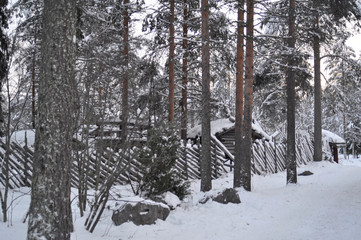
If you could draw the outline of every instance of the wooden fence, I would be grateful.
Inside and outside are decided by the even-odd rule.
[[[140,173],[141,163],[132,157],[133,153],[131,149],[126,156],[109,148],[100,151],[90,150],[85,154],[85,150],[75,152],[72,170],[72,178],[71,183],[73,187],[77,187],[85,182],[87,188],[92,188],[103,183],[107,177],[111,175],[116,165],[119,163],[124,170],[117,177],[116,183],[123,184],[133,181],[138,181],[142,178],[142,174]],[[4,185],[8,177],[10,188],[16,188],[31,185],[32,168],[33,150],[26,146],[22,146],[12,141],[8,153],[6,152],[7,146],[0,139],[0,184]],[[264,140],[256,140],[253,145],[252,171],[256,174],[265,174],[276,173],[285,169],[285,160],[286,148],[285,144],[266,141]],[[183,175],[185,179],[200,179],[200,165],[201,147],[199,144],[195,144],[179,151],[176,167]],[[211,141],[212,155],[212,178],[217,178],[224,173],[233,170],[233,165],[234,157],[220,141],[213,137]],[[307,162],[312,161],[313,151],[313,144],[311,138],[306,135],[297,137],[297,150],[296,157],[298,166]],[[5,161],[7,154],[8,154],[9,171],[7,171]]]
[[[18,188],[24,186],[31,186],[32,166],[33,152],[30,148],[21,146],[15,142],[11,142],[9,149],[6,144],[0,139],[0,181],[1,185],[5,186],[7,178],[10,188]]]
[[[263,140],[256,140],[253,145],[253,173],[259,174],[276,173],[285,169],[286,155],[286,144],[282,143],[276,144],[275,142],[271,142]],[[306,164],[313,160],[313,145],[312,141],[309,137],[305,136],[297,139],[296,150],[296,159],[298,168],[301,164]]]
[[[256,140],[253,142],[252,153],[252,172],[259,175],[270,174],[279,172],[285,170],[286,144],[281,142],[282,143],[277,143],[273,140],[274,141],[263,140]],[[306,164],[313,160],[313,143],[311,137],[307,132],[302,134],[298,134],[296,138],[296,156],[297,166],[300,166],[302,164]],[[223,150],[226,159],[223,163],[224,167],[228,167],[231,172],[233,169],[233,165],[234,157],[230,151],[221,146]],[[218,145],[222,145],[221,141],[216,141]]]

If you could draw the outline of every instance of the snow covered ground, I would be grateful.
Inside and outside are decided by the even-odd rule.
[[[340,164],[326,162],[316,163],[301,167],[298,172],[309,170],[315,174],[310,176],[299,176],[297,185],[285,185],[286,178],[285,173],[265,176],[254,176],[253,181],[253,192],[239,191],[242,203],[224,205],[211,201],[203,205],[197,201],[204,196],[199,191],[199,181],[192,183],[192,196],[184,203],[170,214],[166,221],[159,220],[155,225],[147,226],[136,226],[130,222],[119,226],[114,226],[111,221],[111,211],[107,211],[92,235],[83,228],[85,218],[80,218],[75,199],[73,203],[75,227],[75,231],[72,235],[72,240],[94,240],[103,239],[110,240],[143,239],[165,240],[186,239],[229,240],[227,239],[270,240],[324,239],[331,240],[356,240],[361,238],[361,159],[351,159],[349,160],[340,160]],[[27,225],[22,222],[29,204],[29,188],[22,188],[12,193],[13,204],[10,210],[10,223],[0,223],[0,239],[13,240],[26,239],[26,231]],[[216,191],[228,187],[232,187],[232,173],[213,182],[213,187]],[[122,190],[123,196],[129,194],[129,190]]]

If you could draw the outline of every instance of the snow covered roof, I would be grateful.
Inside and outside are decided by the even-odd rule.
[[[228,130],[232,128],[234,128],[235,124],[233,120],[232,122],[229,118],[225,118],[223,119],[219,119],[212,121],[211,122],[211,135],[216,135],[216,133],[220,133]],[[265,138],[271,141],[271,137],[263,130],[258,122],[254,120],[252,124],[252,128],[255,132],[260,134]],[[196,138],[197,136],[201,136],[202,128],[201,124],[196,126],[188,130],[188,137],[191,138]]]
[[[325,140],[331,143],[345,144],[347,142],[344,139],[336,134],[324,129],[322,129],[322,136],[323,140]]]

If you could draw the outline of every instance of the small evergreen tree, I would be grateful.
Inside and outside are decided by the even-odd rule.
[[[142,164],[141,172],[143,176],[138,187],[141,193],[148,197],[150,197],[162,194],[168,191],[173,193],[182,199],[188,192],[189,184],[182,179],[182,173],[176,169],[176,163],[178,156],[179,149],[181,148],[181,141],[178,133],[172,129],[164,126],[163,126],[150,130],[148,135],[148,139],[144,147],[141,148],[138,153],[138,159]]]

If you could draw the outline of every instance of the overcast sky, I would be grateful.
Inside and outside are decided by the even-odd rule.
[[[357,56],[357,58],[360,54],[361,50],[361,34],[358,34],[356,35],[351,38],[347,40],[347,44],[353,48],[354,49]]]

